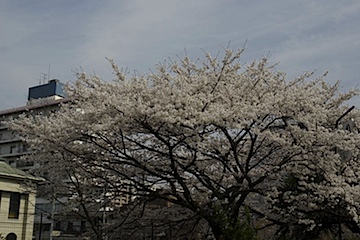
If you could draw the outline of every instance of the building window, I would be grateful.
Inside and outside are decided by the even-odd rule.
[[[24,144],[23,143],[21,152],[27,152],[27,146],[28,145]]]
[[[16,145],[12,145],[11,147],[10,145],[10,154],[13,153],[17,152],[16,151]]]
[[[61,221],[57,220],[55,223],[54,230],[56,230],[60,231],[61,229]]]
[[[86,222],[85,221],[81,221],[80,231],[82,232],[86,232]]]
[[[17,235],[13,233],[9,233],[6,237],[6,240],[17,240]]]
[[[16,193],[12,192],[10,194],[10,198],[9,211],[8,218],[13,218],[18,219],[19,217],[20,199],[20,193]]]
[[[74,230],[73,227],[73,222],[70,222],[69,220],[67,227],[67,231],[73,231]]]
[[[18,137],[18,133],[17,133],[14,131],[12,131],[11,134],[11,139],[14,139]]]

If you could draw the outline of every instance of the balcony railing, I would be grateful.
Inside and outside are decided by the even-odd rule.
[[[31,153],[32,152],[28,150],[24,151],[18,150],[16,150],[10,153],[6,153],[0,152],[0,157],[6,158],[7,157],[14,157],[23,155]]]
[[[14,142],[18,142],[22,140],[18,137],[13,137],[15,138],[1,139],[0,140],[0,144],[9,143]]]

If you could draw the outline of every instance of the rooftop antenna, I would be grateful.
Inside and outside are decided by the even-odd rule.
[[[41,75],[40,78],[40,82],[42,79],[44,85],[46,83],[47,75],[48,74],[43,73],[39,74]]]
[[[51,63],[49,63],[48,70],[47,78],[49,82],[50,80],[50,75]]]

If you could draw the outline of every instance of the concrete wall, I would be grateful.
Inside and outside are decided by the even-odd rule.
[[[33,232],[35,203],[35,194],[26,192],[21,187],[18,181],[14,180],[6,179],[0,177],[0,189],[1,193],[0,212],[0,233],[2,237],[6,237],[10,233],[15,233],[18,240],[31,240]],[[21,194],[20,197],[19,218],[8,218],[9,209],[10,197],[11,192],[17,192]]]

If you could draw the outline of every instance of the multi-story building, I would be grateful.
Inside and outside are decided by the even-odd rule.
[[[12,167],[26,171],[32,167],[33,163],[21,159],[21,157],[31,152],[25,143],[21,141],[19,134],[7,128],[5,122],[22,114],[46,114],[50,112],[58,110],[62,102],[63,103],[69,101],[66,96],[63,90],[63,84],[57,80],[54,79],[45,84],[29,88],[28,99],[26,105],[19,107],[0,111],[0,157],[4,163],[8,164]],[[38,198],[35,205],[35,198],[32,204],[35,208],[32,218],[30,219],[35,219],[35,231],[36,239],[49,239],[49,228],[51,224],[51,220],[49,220],[49,216],[51,216],[51,206],[49,211],[49,207],[52,203],[44,199],[40,199]],[[32,233],[34,225],[33,223],[31,226],[31,233]],[[10,194],[5,193],[5,197]],[[0,225],[0,234],[2,233]]]
[[[52,111],[56,111],[61,103],[68,101],[65,97],[66,96],[63,91],[62,84],[58,80],[49,80],[49,83],[29,88],[28,101],[26,105],[21,107],[4,110],[0,111],[0,153],[0,157],[4,158],[7,163],[22,170],[27,170],[32,164],[21,160],[20,157],[30,152],[25,143],[20,140],[18,133],[12,131],[5,126],[2,122],[17,117],[21,114],[30,114],[47,113]]]
[[[33,167],[33,162],[28,162],[20,157],[31,153],[31,149],[28,149],[27,145],[20,138],[19,134],[6,127],[5,122],[22,114],[27,114],[31,115],[40,114],[46,115],[50,112],[57,111],[62,103],[70,102],[63,91],[63,85],[57,80],[51,80],[49,83],[29,88],[28,101],[26,105],[21,107],[0,111],[0,157],[7,163],[13,167],[26,171]],[[43,198],[37,198],[36,201],[34,222],[35,222],[34,230],[36,239],[49,239],[51,230],[53,230],[53,239],[75,239],[86,230],[86,222],[76,216],[56,216],[56,212],[61,212],[61,204],[56,204]],[[111,200],[108,207],[99,210],[101,215],[105,216],[107,212],[111,212],[115,208],[119,208],[124,204],[126,204],[133,199],[128,195],[114,196],[110,192],[105,195]],[[55,216],[53,215],[55,211]]]

